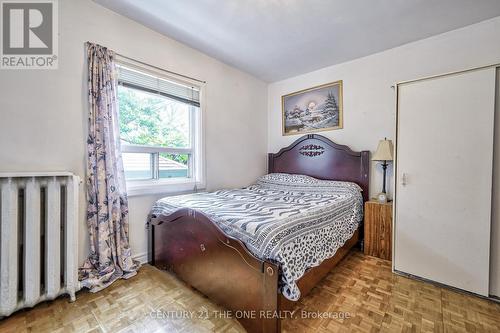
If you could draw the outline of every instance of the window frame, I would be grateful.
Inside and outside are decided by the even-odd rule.
[[[206,83],[202,83],[176,76],[170,73],[166,73],[154,67],[149,68],[142,64],[134,64],[130,60],[116,59],[116,65],[126,67],[176,83],[193,87],[199,90],[200,98],[200,106],[188,105],[190,109],[190,147],[183,148],[163,147],[146,145],[128,144],[121,144],[121,153],[144,153],[151,154],[153,160],[152,163],[153,178],[149,179],[134,179],[126,180],[127,192],[128,196],[135,196],[161,194],[174,194],[194,192],[205,188],[204,134],[203,125],[204,95]],[[158,160],[160,153],[177,154],[186,154],[190,155],[188,169],[188,177],[184,178],[159,178],[159,168],[154,165]],[[141,88],[130,88],[139,90]]]

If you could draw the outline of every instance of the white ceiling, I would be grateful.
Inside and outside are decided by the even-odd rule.
[[[471,24],[500,15],[500,0],[169,0],[93,0],[102,5],[224,62],[254,75],[266,81],[271,82],[368,55],[400,45]]]

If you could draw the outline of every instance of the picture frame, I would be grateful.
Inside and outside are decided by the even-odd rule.
[[[319,132],[339,129],[343,129],[343,81],[339,80],[298,91],[282,96],[281,100],[282,104],[282,134],[285,136]]]

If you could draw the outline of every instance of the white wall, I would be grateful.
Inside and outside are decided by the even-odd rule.
[[[376,54],[341,64],[333,66],[270,84],[268,88],[268,152],[274,152],[295,140],[298,136],[281,136],[281,104],[280,97],[285,94],[313,86],[337,80],[343,80],[344,104],[344,129],[320,133],[341,144],[346,144],[357,150],[368,150],[375,151],[378,141],[384,137],[395,139],[395,94],[391,86],[396,82],[488,64],[500,63],[500,16],[480,23],[405,45]],[[370,191],[373,196],[381,190],[382,170],[373,163],[371,173]],[[496,273],[492,277],[500,287],[500,274]],[[500,266],[500,254],[494,253],[492,257]],[[495,170],[500,174],[500,165],[496,163]],[[493,241],[500,242],[498,231]],[[392,177],[392,170],[389,170],[389,184]],[[500,272],[500,268],[495,268],[496,272]],[[391,193],[393,186],[388,186]],[[498,286],[495,293],[499,294]],[[494,222],[500,225],[500,220]],[[421,167],[425,167],[424,160]]]
[[[235,69],[104,8],[88,0],[59,1],[59,70],[22,70],[0,71],[0,171],[48,171],[61,170],[70,171],[85,179],[85,147],[87,116],[86,78],[84,42],[91,41],[104,45],[122,54],[160,67],[207,81],[205,117],[207,181],[208,189],[243,186],[265,173],[266,167],[267,118],[266,113],[266,83]],[[156,197],[149,196],[130,198],[130,239],[133,252],[141,256],[147,249],[145,221],[149,209]],[[82,185],[80,205],[80,234],[79,259],[83,260],[88,250],[88,239],[85,221],[85,193]]]
[[[374,152],[380,139],[387,137],[394,140],[395,132],[395,94],[391,86],[396,82],[465,68],[479,65],[500,62],[500,17],[450,32],[408,44],[376,54],[341,64],[328,67],[312,72],[270,84],[268,88],[268,152],[275,152],[295,139],[299,136],[282,136],[281,121],[281,96],[285,94],[332,81],[343,80],[344,129],[318,133],[328,137],[337,143],[346,144],[356,150],[370,150]],[[381,190],[382,172],[380,166],[372,163],[370,191],[373,196]],[[388,171],[392,178],[392,170],[388,170]],[[391,193],[393,186],[388,186]],[[387,181],[390,185],[391,178]]]

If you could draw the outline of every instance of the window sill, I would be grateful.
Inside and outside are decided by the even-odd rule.
[[[127,181],[127,191],[128,197],[142,196],[163,194],[168,195],[191,193],[197,190],[201,190],[205,188],[204,184],[201,182],[197,182],[191,179],[168,179],[163,180],[156,180],[134,181]]]

